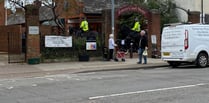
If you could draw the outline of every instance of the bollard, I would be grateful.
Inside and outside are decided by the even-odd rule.
[[[130,58],[133,58],[133,43],[130,43]]]

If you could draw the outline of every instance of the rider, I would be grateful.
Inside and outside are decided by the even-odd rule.
[[[138,33],[139,33],[141,29],[140,28],[141,26],[138,19],[139,18],[135,18],[135,23],[133,28],[131,29],[134,31]]]
[[[81,28],[83,33],[88,32],[89,29],[87,19],[86,21],[86,17],[84,17],[80,25],[80,29]]]

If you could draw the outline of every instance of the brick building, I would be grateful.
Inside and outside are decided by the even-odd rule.
[[[86,16],[89,22],[90,28],[90,29],[98,31],[101,34],[105,35],[105,39],[103,40],[107,41],[108,37],[108,34],[110,34],[111,28],[111,26],[109,25],[111,21],[109,17],[111,16],[111,13],[103,14],[102,10],[107,9],[109,9],[110,11],[111,6],[111,2],[106,0],[91,0],[93,1],[85,0],[78,0],[59,0],[58,4],[57,2],[58,8],[56,8],[56,12],[60,14],[59,18],[62,19],[62,20],[65,25],[67,31],[68,29],[68,27],[71,26],[75,27],[79,27],[80,22],[82,17]],[[25,26],[25,20],[24,11],[20,9],[17,10],[19,11],[14,14],[8,15],[8,17],[7,21],[9,25],[15,25],[20,24],[23,26]],[[41,7],[39,13],[40,14],[39,17],[40,24],[47,24],[51,18],[49,17],[53,17],[52,15],[52,11],[48,9],[45,7]],[[116,8],[120,8],[120,6],[126,4],[120,0],[116,2]],[[152,33],[157,35],[160,33]],[[105,14],[107,18],[104,17]]]
[[[0,2],[0,25],[5,25],[5,16],[6,12],[4,6],[4,1],[2,0]]]

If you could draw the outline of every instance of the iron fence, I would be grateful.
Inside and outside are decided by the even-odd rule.
[[[26,51],[25,53],[26,45],[25,47],[26,43],[25,38],[22,38],[21,34],[19,33],[13,32],[9,32],[8,34],[7,32],[8,38],[8,63],[25,63],[26,61]]]

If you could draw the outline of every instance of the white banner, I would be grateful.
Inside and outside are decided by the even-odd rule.
[[[72,36],[45,36],[45,47],[72,47]]]

